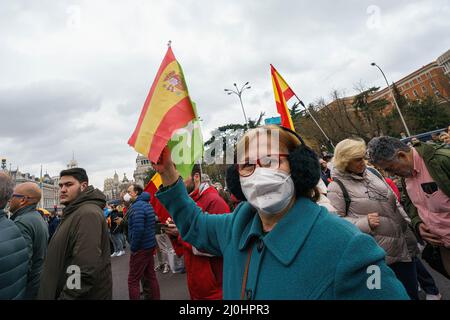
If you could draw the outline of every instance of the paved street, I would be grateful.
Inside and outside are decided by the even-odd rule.
[[[178,300],[189,299],[189,294],[187,289],[186,274],[174,274],[170,272],[166,274],[162,274],[161,272],[157,272],[157,275],[160,287],[161,297],[162,300]],[[128,288],[127,281],[128,271],[129,253],[128,250],[126,255],[112,258],[113,290],[113,300],[128,300]],[[450,300],[450,280],[433,271],[424,261],[424,263],[433,276],[444,300]],[[419,296],[424,299],[424,294],[422,291]]]
[[[189,294],[187,289],[186,274],[174,274],[170,272],[166,274],[157,271],[157,274],[160,288],[161,298],[163,300],[178,300],[189,299]],[[113,286],[113,300],[129,300],[128,291],[128,285],[127,280],[128,274],[129,252],[127,249],[127,254],[120,257],[111,258],[112,264]]]
[[[434,271],[430,268],[426,262],[423,262],[424,264],[432,275],[436,283],[437,287],[438,287],[443,298],[441,299],[446,300],[450,300],[450,280],[445,278],[445,277]],[[420,296],[422,297],[423,292],[420,292]]]

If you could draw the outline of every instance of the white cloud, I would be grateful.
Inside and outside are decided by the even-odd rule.
[[[353,92],[353,85],[361,80],[368,85],[383,85],[383,78],[369,63],[375,61],[382,66],[390,79],[395,80],[430,62],[449,48],[450,6],[447,0],[423,1],[315,1],[192,1],[108,1],[104,0],[88,1],[2,1],[0,14],[0,111],[2,122],[0,129],[0,155],[25,171],[38,174],[42,163],[52,176],[63,168],[74,152],[81,166],[86,168],[95,186],[103,188],[103,179],[117,171],[122,178],[124,171],[131,179],[136,155],[126,143],[136,124],[140,110],[165,52],[167,40],[172,40],[174,53],[183,67],[192,99],[196,101],[206,139],[212,129],[228,123],[243,122],[243,116],[237,96],[227,96],[222,89],[249,81],[253,88],[242,95],[247,115],[255,119],[262,110],[269,116],[276,115],[268,65],[272,63],[307,104],[321,97],[329,98],[330,90],[343,88],[349,94]]]

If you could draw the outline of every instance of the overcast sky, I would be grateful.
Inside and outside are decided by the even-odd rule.
[[[46,0],[35,1],[1,0],[0,6],[0,156],[22,171],[39,175],[40,166],[52,176],[64,168],[74,152],[79,165],[87,170],[93,184],[103,190],[103,180],[117,172],[122,179],[124,172],[132,179],[136,154],[126,143],[134,129],[143,104],[166,50],[168,40],[172,40],[172,48],[183,69],[192,100],[196,101],[206,141],[214,127],[244,121],[237,96],[227,96],[222,89],[249,81],[252,88],[244,93],[243,100],[248,117],[255,118],[263,110],[268,118],[276,114],[269,68],[271,62],[306,104],[323,97],[328,100],[332,89],[344,90],[348,95],[354,93],[354,85],[361,81],[367,86],[382,86],[384,81],[376,68],[369,66],[374,60],[382,67],[390,80],[394,81],[430,62],[450,48],[450,4],[448,0],[418,1],[303,1],[259,0],[195,1],[191,0],[169,1],[131,0],[127,1],[95,0],[84,1]]]

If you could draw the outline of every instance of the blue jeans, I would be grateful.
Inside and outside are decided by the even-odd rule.
[[[117,252],[122,251],[125,244],[125,238],[123,233],[114,233],[116,234],[111,234],[111,238],[113,243],[114,248],[114,252],[119,253]]]

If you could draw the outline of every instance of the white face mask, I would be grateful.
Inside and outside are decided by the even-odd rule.
[[[279,170],[274,169],[257,167],[253,173],[253,174],[248,177],[240,177],[241,188],[248,202],[261,213],[269,215],[274,215],[285,209],[289,204],[295,192],[294,184],[291,176]]]
[[[123,198],[125,202],[130,202],[131,201],[131,197],[130,194],[126,193]]]

